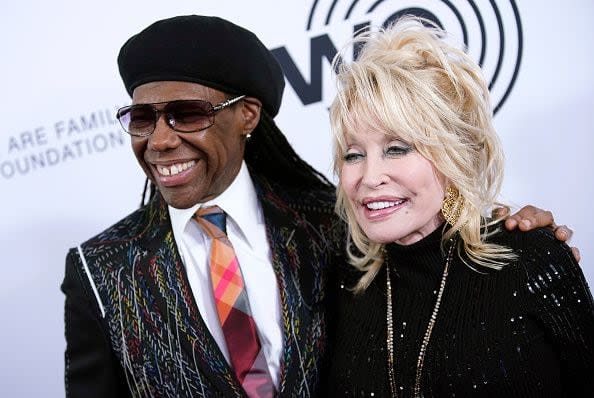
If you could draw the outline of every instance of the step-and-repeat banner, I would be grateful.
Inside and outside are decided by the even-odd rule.
[[[503,200],[515,206],[530,203],[553,211],[557,220],[576,230],[572,243],[582,249],[582,266],[590,285],[594,286],[594,226],[590,203],[594,193],[594,138],[594,24],[594,3],[588,0],[567,2],[500,0],[361,0],[249,1],[125,1],[105,0],[93,2],[23,0],[4,5],[0,20],[1,53],[0,202],[2,209],[0,243],[3,259],[0,301],[2,324],[0,331],[0,397],[63,397],[63,297],[59,290],[64,270],[64,257],[68,247],[73,247],[120,219],[140,204],[144,178],[129,148],[129,138],[121,131],[114,115],[115,109],[130,102],[117,73],[116,56],[123,41],[155,20],[182,14],[220,15],[255,32],[280,60],[288,82],[281,111],[276,120],[298,152],[316,168],[335,180],[331,168],[331,147],[327,109],[335,92],[329,61],[357,29],[385,24],[408,12],[433,19],[467,45],[470,53],[480,62],[491,87],[497,127],[505,147],[507,163]],[[216,42],[215,36],[202,39]]]

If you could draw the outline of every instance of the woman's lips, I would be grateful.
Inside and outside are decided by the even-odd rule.
[[[380,220],[389,216],[405,206],[408,201],[407,199],[398,198],[396,199],[385,199],[370,199],[366,200],[362,203],[362,207],[365,215],[369,220],[375,221]]]

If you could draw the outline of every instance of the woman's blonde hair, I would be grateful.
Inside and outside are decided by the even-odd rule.
[[[337,71],[338,93],[330,108],[331,123],[334,139],[334,170],[339,176],[347,149],[346,136],[358,128],[370,127],[406,141],[434,165],[461,194],[465,201],[460,217],[444,234],[442,244],[459,231],[460,238],[458,254],[481,266],[498,269],[515,257],[509,248],[485,242],[486,230],[500,220],[489,220],[486,216],[496,203],[503,177],[503,154],[499,140],[492,124],[492,114],[488,88],[482,76],[480,68],[465,52],[443,41],[446,33],[427,21],[412,17],[405,17],[389,27],[375,32],[367,31],[357,36],[351,44],[362,47],[358,58],[350,63],[344,62],[340,52],[332,64]],[[339,181],[337,189],[336,211],[349,224],[348,254],[353,265],[365,273],[355,288],[356,292],[363,290],[370,284],[383,262],[383,244],[371,242],[357,223],[352,207]],[[352,253],[351,240],[362,255]]]

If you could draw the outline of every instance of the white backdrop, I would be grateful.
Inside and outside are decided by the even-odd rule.
[[[355,25],[368,20],[377,25],[401,8],[416,7],[430,10],[451,30],[463,37],[456,10],[466,24],[470,51],[478,57],[481,49],[479,19],[466,0],[451,1],[456,11],[440,0],[396,0],[376,1],[330,0],[236,2],[231,0],[162,2],[156,0],[83,2],[56,0],[49,2],[26,0],[4,4],[0,19],[1,57],[0,74],[2,127],[0,131],[0,206],[4,209],[0,232],[0,248],[4,258],[0,299],[0,397],[63,397],[63,297],[59,290],[67,249],[91,237],[138,206],[144,179],[130,151],[128,138],[122,135],[113,117],[114,109],[129,102],[116,70],[116,53],[127,38],[155,20],[176,15],[193,13],[222,16],[255,31],[270,49],[285,48],[307,83],[310,79],[310,65],[315,69],[320,57],[310,55],[311,39],[325,36],[337,47],[346,42]],[[594,196],[593,170],[594,128],[594,24],[594,3],[588,0],[566,2],[523,0],[518,6],[523,36],[521,65],[514,88],[496,116],[496,124],[506,149],[507,169],[503,200],[514,205],[529,203],[554,211],[556,219],[577,231],[571,244],[579,246],[583,257],[581,264],[591,287],[594,283],[594,246],[590,238],[594,233],[589,199]],[[321,97],[304,106],[292,84],[288,84],[277,122],[302,156],[332,179],[327,108],[334,92],[328,62],[322,60],[322,81],[309,87]],[[492,74],[503,55],[498,83],[492,90],[500,99],[510,79],[519,45],[519,32],[509,0],[496,0],[505,30],[503,42],[497,35],[496,11],[488,0],[475,1],[487,34],[484,64],[486,75]],[[504,41],[505,53],[497,52]]]

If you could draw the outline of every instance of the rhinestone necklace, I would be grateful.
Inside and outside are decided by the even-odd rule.
[[[430,339],[433,328],[435,324],[445,287],[450,265],[453,256],[454,248],[457,242],[457,237],[449,240],[450,246],[448,252],[440,285],[435,304],[423,338],[417,361],[416,373],[413,397],[421,397],[421,376],[426,352]],[[389,381],[389,385],[392,398],[398,398],[394,367],[393,334],[392,297],[392,291],[389,267],[386,264],[387,317],[386,316],[387,328],[387,340],[386,338],[388,356],[387,360]]]

